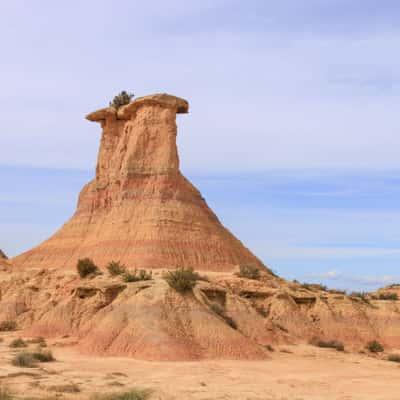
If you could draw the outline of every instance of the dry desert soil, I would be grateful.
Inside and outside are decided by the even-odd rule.
[[[149,400],[171,400],[175,399],[218,400],[273,400],[398,400],[400,396],[400,364],[373,357],[369,355],[340,352],[330,349],[322,349],[307,345],[285,346],[276,347],[267,361],[204,361],[182,362],[153,362],[136,360],[127,358],[82,356],[74,347],[69,338],[47,340],[47,348],[52,350],[57,361],[49,363],[40,363],[36,368],[23,368],[12,365],[11,361],[16,353],[25,350],[9,348],[11,340],[19,337],[18,332],[0,333],[0,385],[5,386],[12,390],[17,398],[44,399],[50,398],[69,399],[88,399],[96,393],[120,392],[135,388],[148,388],[153,390]],[[30,344],[27,350],[35,350],[36,344]],[[77,392],[68,393],[72,388]]]

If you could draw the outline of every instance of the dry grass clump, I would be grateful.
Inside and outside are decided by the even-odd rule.
[[[260,270],[257,266],[249,265],[240,265],[239,270],[238,276],[243,278],[257,280],[260,278]]]
[[[20,348],[27,347],[27,343],[21,338],[17,338],[17,339],[12,340],[9,345],[9,347],[14,348]]]
[[[118,262],[112,261],[107,265],[106,269],[107,269],[109,274],[114,277],[126,273],[126,267]]]
[[[376,340],[371,340],[373,341],[368,342],[366,346],[366,349],[371,352],[374,353],[383,352],[384,350],[384,348],[382,344]]]
[[[4,331],[2,332],[9,331],[15,331],[17,328],[17,324],[15,320],[5,320],[0,323],[0,331]]]
[[[192,291],[197,282],[199,275],[195,272],[194,272],[193,268],[188,268],[180,267],[173,271],[169,271],[164,274],[163,277],[172,288],[181,293]]]
[[[82,259],[79,259],[77,265],[77,269],[78,273],[81,278],[84,278],[90,275],[98,274],[100,271],[99,269],[90,258],[86,258]]]
[[[152,271],[147,272],[147,271],[142,269],[138,271],[136,268],[133,273],[126,271],[122,274],[122,280],[127,283],[134,282],[151,280],[153,279],[152,275]]]
[[[396,301],[399,300],[398,294],[396,293],[379,293],[378,298],[380,300],[392,300]]]
[[[91,397],[90,400],[148,400],[151,395],[153,391],[149,389],[142,389],[136,388],[138,389],[130,389],[129,391],[116,393],[104,394],[96,394]]]
[[[344,351],[344,345],[341,341],[335,340],[325,340],[318,338],[315,338],[311,339],[310,344],[322,348],[330,348],[335,349],[338,351]]]
[[[51,362],[55,361],[55,359],[50,349],[46,351],[41,351],[33,352],[32,354],[35,359],[40,362]]]
[[[16,355],[12,360],[12,365],[23,368],[33,368],[37,366],[38,360],[34,357],[32,353],[26,352],[21,352]]]
[[[45,362],[51,362],[56,361],[51,351],[45,351],[29,352],[25,351],[17,354],[12,360],[12,365],[24,368],[32,368],[36,367],[38,362],[44,363]]]

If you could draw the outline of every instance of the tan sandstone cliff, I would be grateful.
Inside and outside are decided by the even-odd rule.
[[[222,225],[203,199],[200,193],[180,172],[176,140],[177,131],[176,113],[188,113],[188,103],[184,100],[164,93],[139,98],[120,109],[106,108],[87,115],[88,120],[100,123],[103,129],[96,170],[96,178],[85,186],[81,192],[76,213],[62,228],[49,239],[37,247],[17,257],[13,261],[16,265],[27,267],[43,267],[47,268],[74,267],[79,258],[89,257],[102,267],[113,259],[131,267],[144,268],[174,268],[178,266],[187,266],[202,270],[233,271],[236,265],[244,263],[263,267],[262,263],[237,239]]]

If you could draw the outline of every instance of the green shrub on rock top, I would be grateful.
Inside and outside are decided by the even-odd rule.
[[[193,289],[196,284],[198,279],[199,279],[199,275],[191,268],[180,267],[173,271],[168,271],[162,276],[172,288],[181,293],[189,292]]]
[[[83,278],[87,277],[89,275],[96,274],[100,272],[98,268],[90,258],[85,258],[83,259],[79,259],[77,265],[77,270],[79,274],[80,277]]]
[[[121,91],[118,95],[114,97],[112,101],[110,103],[110,107],[117,109],[124,105],[129,104],[134,96],[134,94],[133,93],[129,93],[125,91]]]
[[[244,278],[250,279],[257,280],[260,278],[260,270],[257,266],[249,265],[240,265],[239,270],[238,276]]]
[[[383,352],[384,350],[384,348],[382,344],[376,340],[371,340],[373,341],[368,342],[366,346],[367,350],[373,353]]]
[[[106,267],[110,275],[113,276],[121,275],[125,273],[126,273],[126,267],[118,262],[112,261]]]

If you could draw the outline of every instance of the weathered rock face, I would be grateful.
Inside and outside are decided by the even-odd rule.
[[[87,119],[101,123],[103,130],[96,171],[96,178],[85,186],[80,194],[76,213],[55,235],[37,247],[13,259],[16,265],[27,267],[74,267],[79,258],[89,257],[102,267],[113,259],[131,267],[144,268],[174,268],[178,266],[191,266],[199,270],[232,271],[239,264],[250,264],[263,267],[262,263],[225,228],[207,205],[199,192],[180,172],[176,141],[176,113],[188,113],[188,104],[185,100],[163,94],[140,98],[118,110],[107,108],[88,115]]]

